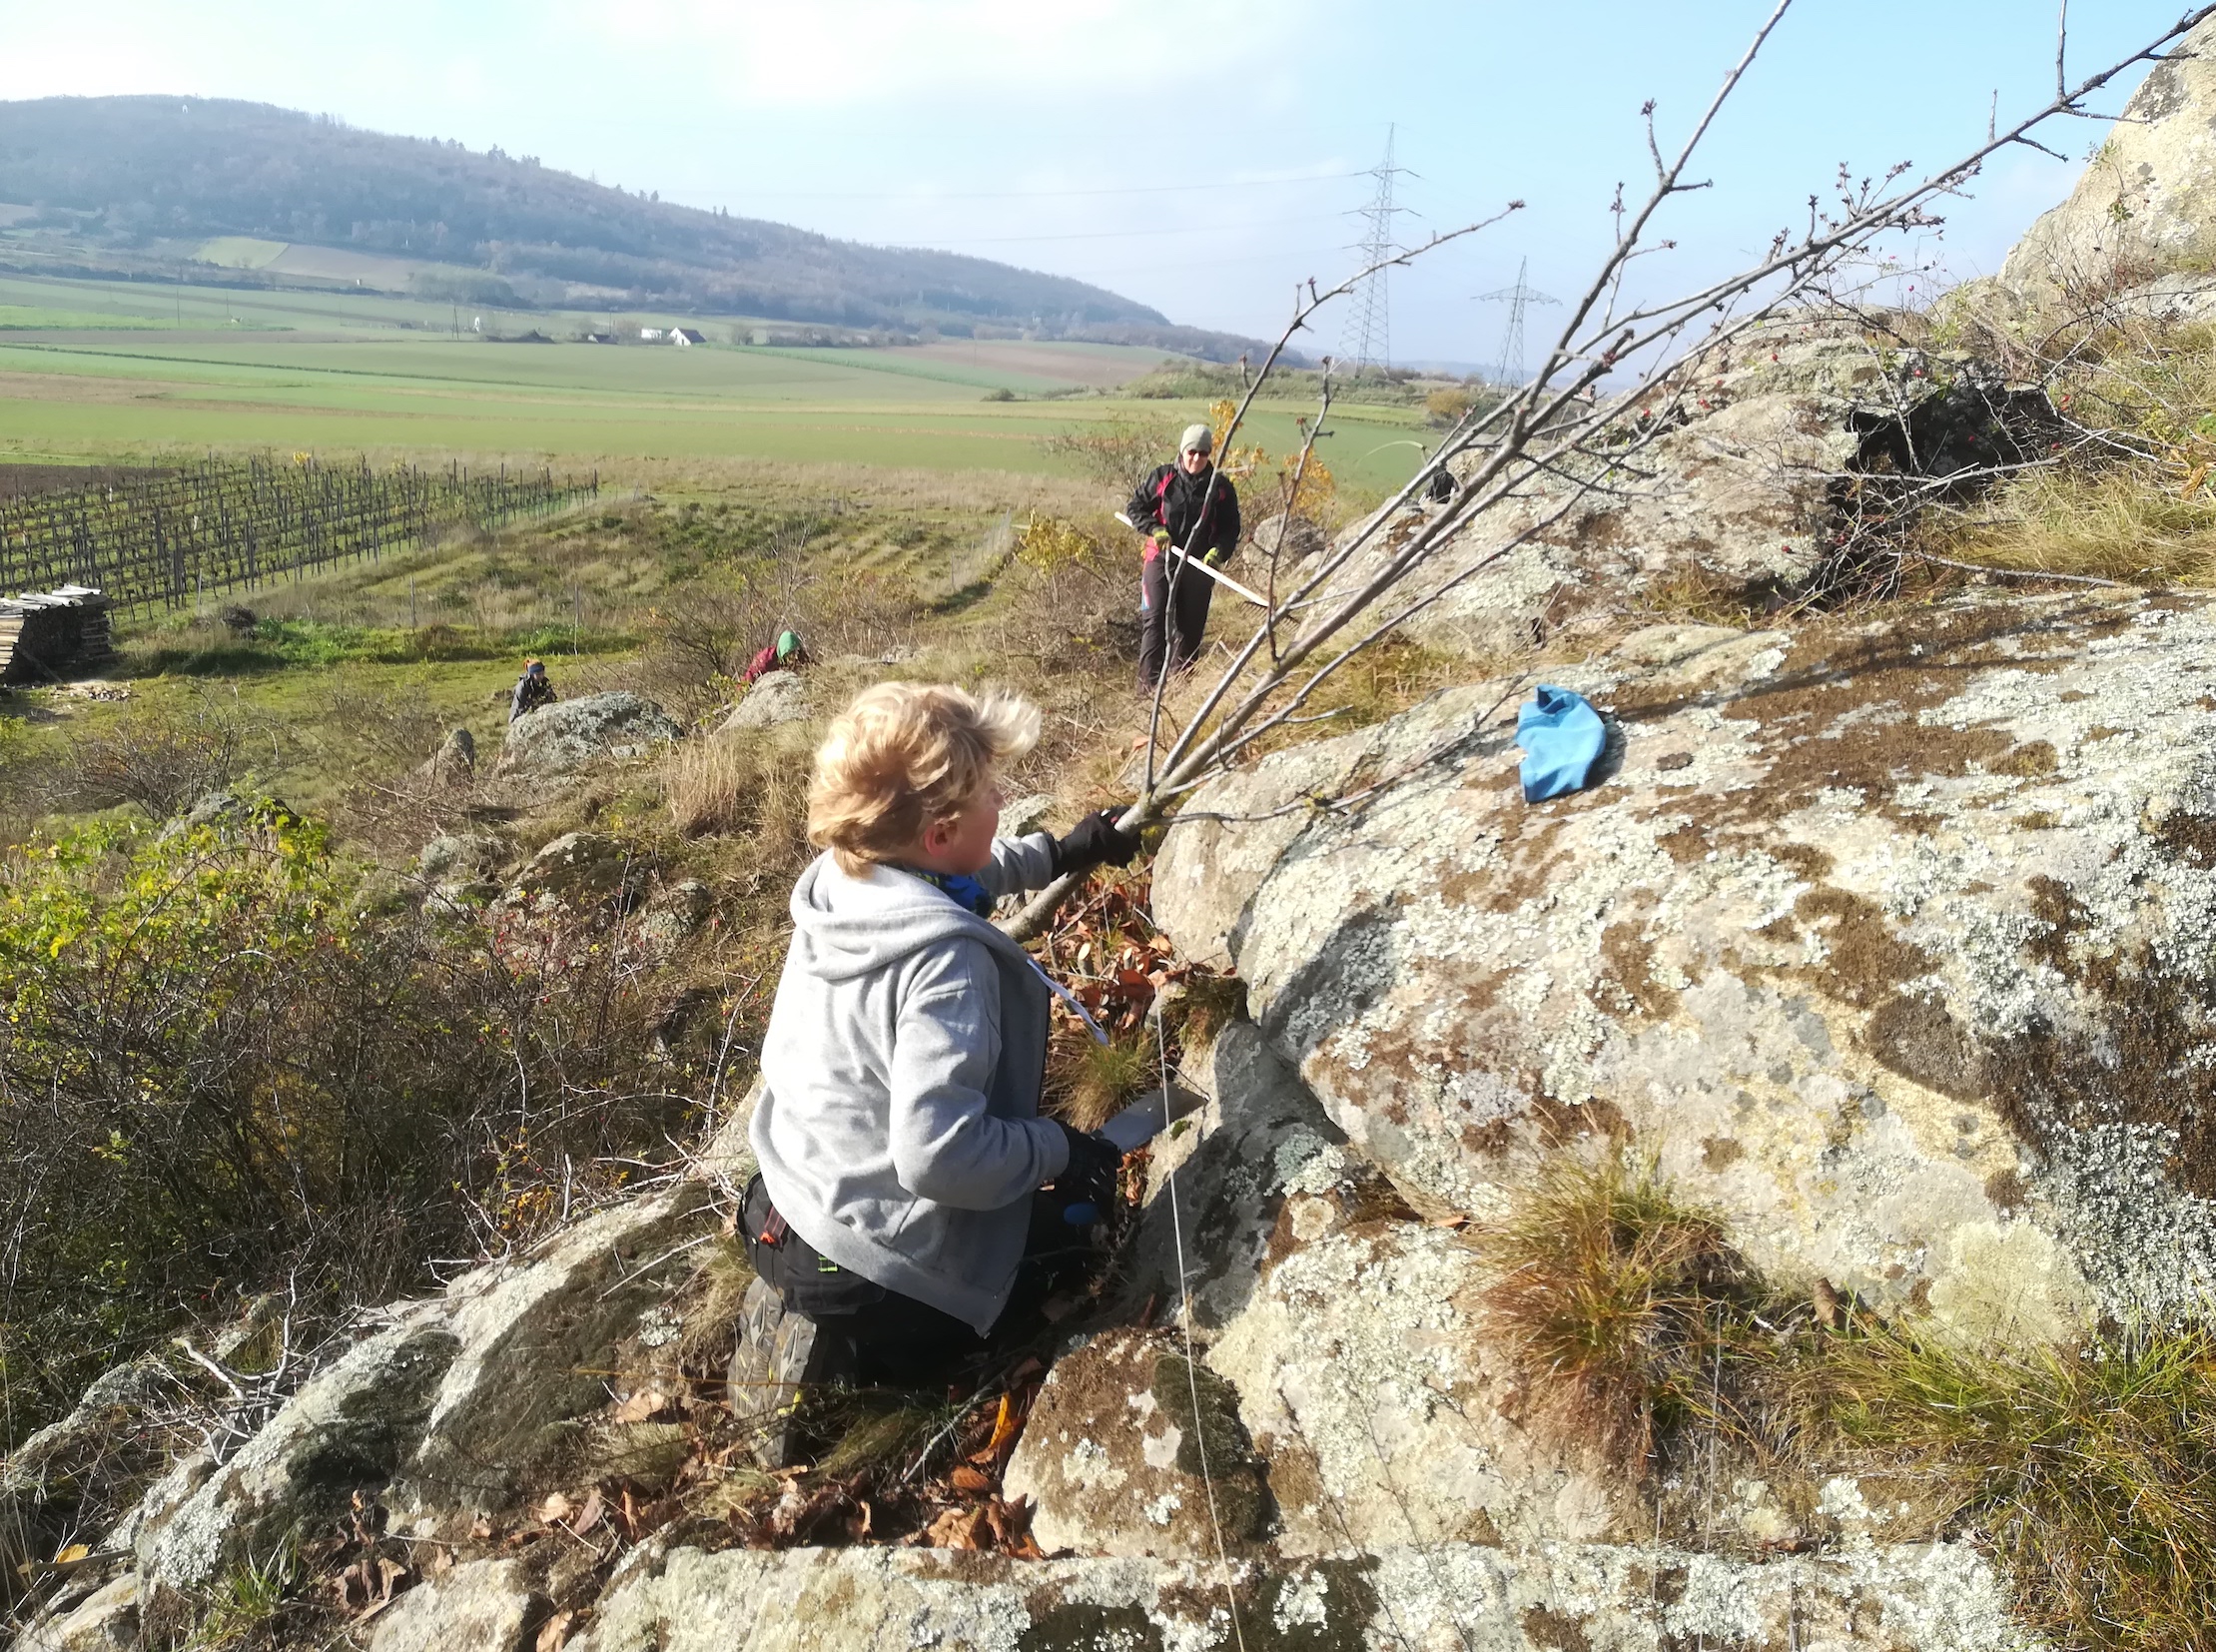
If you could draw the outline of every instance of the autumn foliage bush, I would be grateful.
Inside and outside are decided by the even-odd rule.
[[[526,945],[484,922],[368,901],[320,826],[267,801],[187,829],[100,823],[0,861],[0,1356],[9,1443],[71,1401],[90,1377],[195,1318],[226,1313],[242,1292],[292,1284],[306,1313],[342,1310],[418,1285],[426,1257],[476,1254],[514,1237],[565,1164],[657,1141],[682,1112],[681,1071],[656,1036],[669,1014],[659,974],[623,943],[615,914],[581,915]]]

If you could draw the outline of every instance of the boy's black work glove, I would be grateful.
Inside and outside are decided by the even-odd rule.
[[[1141,847],[1138,833],[1121,831],[1115,824],[1116,810],[1099,810],[1086,817],[1068,834],[1054,844],[1054,870],[1057,876],[1081,875],[1103,864],[1127,865]]]
[[[1075,1227],[1089,1227],[1103,1216],[1117,1198],[1122,1151],[1103,1135],[1082,1133],[1061,1120],[1053,1121],[1063,1133],[1070,1151],[1066,1170],[1055,1179],[1055,1190],[1064,1207],[1065,1221]]]

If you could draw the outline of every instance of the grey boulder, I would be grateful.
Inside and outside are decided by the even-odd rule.
[[[571,777],[596,762],[646,756],[656,745],[680,739],[684,730],[652,700],[628,691],[607,691],[558,702],[531,711],[509,723],[494,774],[522,779],[556,779]]]
[[[767,674],[756,681],[739,703],[716,729],[717,734],[774,727],[804,721],[809,713],[806,687],[800,672],[785,670]]]
[[[1613,707],[1622,733],[1621,771],[1590,791],[1534,807],[1516,788],[1515,681],[1454,688],[1373,729],[1274,755],[1195,794],[1195,811],[1264,816],[1288,801],[1361,789],[1359,808],[1305,809],[1234,829],[1209,821],[1174,828],[1154,870],[1155,911],[1187,956],[1234,962],[1270,1047],[1304,1077],[1333,1121],[1424,1215],[1493,1218],[1546,1155],[1628,1141],[1690,1199],[1724,1213],[1755,1263],[1781,1282],[1828,1282],[1879,1306],[1921,1304],[1956,1334],[2016,1343],[2070,1336],[2104,1309],[2122,1315],[2190,1306],[2216,1287],[2216,1151],[2205,1149],[2203,978],[2216,960],[2216,736],[2202,707],[2216,691],[2216,609],[2193,597],[1962,600],[1928,613],[1914,629],[1837,621],[1792,636],[1664,626],[1556,679]]]

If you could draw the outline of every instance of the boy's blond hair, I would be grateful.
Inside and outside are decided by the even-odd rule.
[[[1032,749],[1040,735],[1039,709],[1019,697],[995,690],[978,697],[950,685],[888,682],[861,691],[834,723],[817,753],[809,800],[808,839],[813,846],[831,850],[841,869],[854,876],[907,850],[931,827],[957,816],[992,784],[997,766]]]

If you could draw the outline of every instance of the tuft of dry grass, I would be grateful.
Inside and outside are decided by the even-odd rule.
[[[2087,575],[2136,583],[2206,584],[2216,579],[2216,492],[2202,486],[2187,495],[2177,479],[2152,462],[2092,468],[2076,467],[2029,471],[1998,488],[1965,513],[1928,523],[1924,541],[1936,554],[2002,568]]]
[[[805,747],[765,735],[737,733],[680,741],[662,759],[661,786],[672,825],[685,837],[753,835],[758,860],[765,867],[797,867],[805,858],[806,799],[810,759]]]
[[[1558,1423],[1595,1437],[1627,1467],[1653,1458],[1687,1423],[1716,1416],[1724,1388],[1737,1385],[1759,1286],[1715,1215],[1684,1204],[1648,1169],[1631,1170],[1612,1159],[1598,1167],[1563,1158],[1548,1167],[1485,1245],[1499,1275],[1486,1294],[1491,1316],[1527,1366],[1551,1379]]]
[[[1950,1339],[1911,1313],[1884,1320],[1834,1299],[1828,1314],[1767,1288],[1735,1250],[1716,1217],[1684,1203],[1646,1169],[1555,1161],[1522,1196],[1506,1224],[1482,1240],[1500,1272],[1486,1295],[1491,1320],[1529,1370],[1554,1384],[1546,1419],[1567,1434],[1597,1437],[1627,1468],[1643,1458],[1718,1480],[1748,1462],[1790,1502],[1840,1472],[1906,1487],[1930,1533],[1971,1531],[2006,1561],[2020,1620],[2058,1646],[2137,1652],[2216,1646],[2216,1324],[2147,1326],[2051,1348],[1995,1350]],[[1683,1485],[1662,1503],[1687,1502]]]
[[[1051,1045],[1044,1108],[1083,1132],[1099,1129],[1138,1092],[1158,1082],[1153,1046],[1141,1029],[1141,1037],[1117,1039],[1103,1046],[1081,1029],[1060,1026]]]

